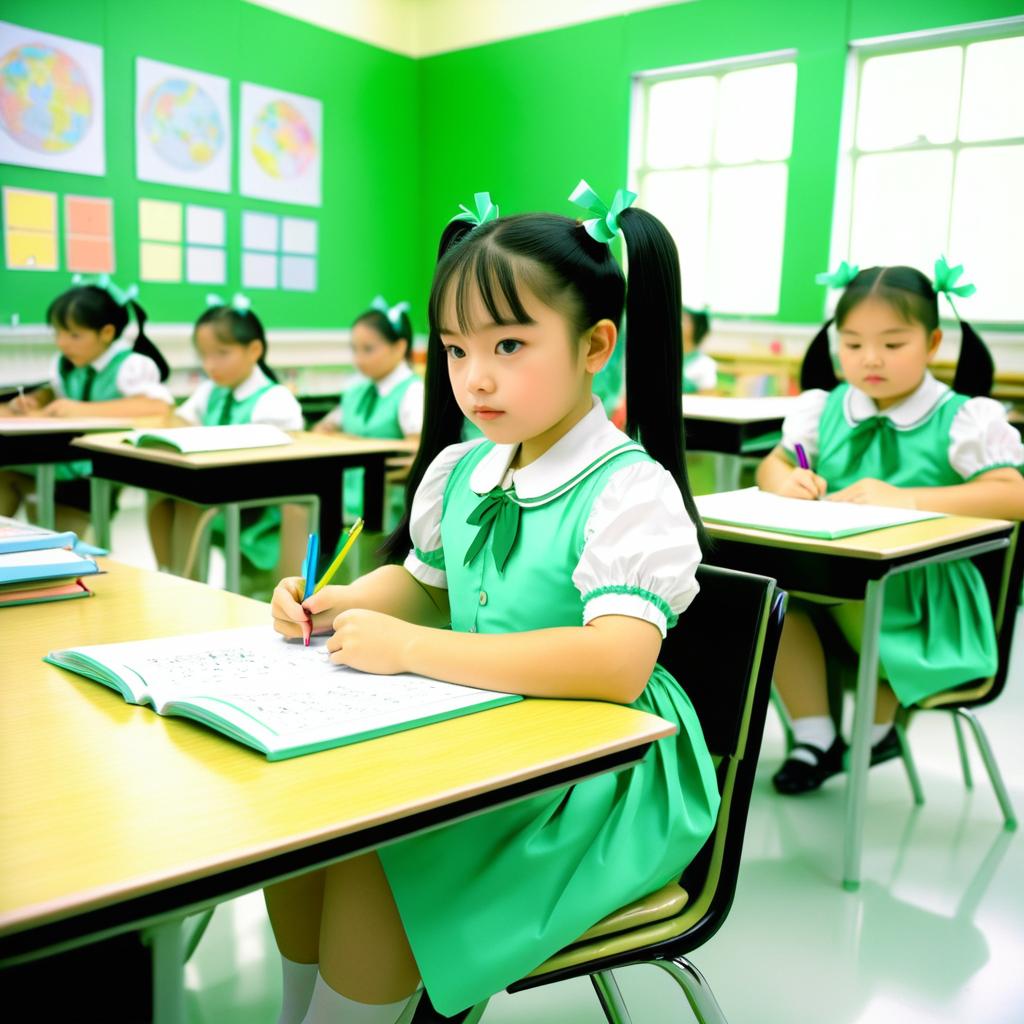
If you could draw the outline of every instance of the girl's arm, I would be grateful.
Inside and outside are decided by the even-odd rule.
[[[55,394],[51,388],[44,386],[27,393],[21,394],[0,406],[0,415],[8,416],[21,415],[31,415],[38,412],[45,406],[52,402]]]
[[[786,457],[781,447],[777,447],[759,463],[756,473],[756,482],[761,489],[783,496],[806,499],[816,499],[825,495],[828,483],[823,478],[812,471],[793,466]]]
[[[127,417],[131,418],[165,416],[171,412],[172,406],[164,400],[143,396],[135,396],[103,401],[91,401],[87,402],[64,398],[50,402],[43,411],[43,415],[55,417],[119,417]]]
[[[341,613],[334,621],[335,633],[327,643],[333,662],[384,674],[412,672],[459,684],[538,697],[601,700],[626,704],[638,698],[653,671],[662,642],[658,627],[644,620],[622,615],[601,616],[584,627],[562,627],[508,634],[480,634],[434,629],[395,620],[376,612],[357,609]]]

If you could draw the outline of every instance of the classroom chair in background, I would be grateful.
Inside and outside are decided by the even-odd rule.
[[[697,573],[701,592],[663,644],[658,661],[682,682],[695,707],[716,766],[722,802],[714,832],[679,880],[599,921],[579,939],[507,989],[515,992],[581,976],[590,977],[609,1024],[628,1024],[629,1016],[612,972],[614,968],[652,963],[666,970],[681,986],[699,1024],[726,1024],[724,1016],[708,984],[686,956],[709,940],[724,923],[734,898],[747,816],[786,603],[786,593],[777,590],[773,579],[702,564]],[[468,1019],[478,1020],[484,1005],[478,1005]]]

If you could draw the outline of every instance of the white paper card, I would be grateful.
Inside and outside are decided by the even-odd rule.
[[[244,252],[242,260],[242,279],[243,287],[250,288],[267,288],[272,289],[277,287],[277,257],[271,254]]]
[[[186,253],[186,280],[191,283],[214,284],[223,284],[226,280],[226,254],[223,248],[206,248],[189,246]]]
[[[316,258],[301,256],[283,256],[281,270],[281,287],[286,290],[303,291],[316,291]]]
[[[275,215],[244,211],[242,225],[242,248],[248,250],[259,250],[273,252],[278,250],[279,218]]]
[[[186,241],[191,244],[218,246],[225,246],[225,211],[215,207],[189,205],[186,209]]]
[[[283,217],[282,222],[282,241],[281,248],[284,253],[303,255],[317,255],[317,221],[301,218]]]

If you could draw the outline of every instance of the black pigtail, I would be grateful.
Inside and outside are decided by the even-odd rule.
[[[158,368],[161,381],[165,381],[170,373],[170,368],[162,354],[156,346],[148,337],[145,332],[145,325],[147,321],[147,316],[145,312],[136,300],[128,300],[128,305],[134,314],[138,332],[133,345],[133,351],[146,356],[152,360]]]
[[[955,392],[973,397],[990,395],[993,383],[995,370],[993,358],[984,342],[969,323],[961,320],[961,345],[952,386]]]
[[[830,319],[825,323],[811,342],[805,353],[800,370],[800,385],[801,391],[816,389],[831,391],[839,384],[831,354],[828,331],[833,321]]]

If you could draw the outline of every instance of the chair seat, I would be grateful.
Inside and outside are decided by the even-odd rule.
[[[676,882],[672,882],[653,893],[629,904],[602,919],[584,933],[573,945],[586,942],[596,938],[617,934],[672,917],[678,914],[688,904],[689,894]]]
[[[994,685],[994,678],[989,678],[972,685],[964,686],[934,694],[917,702],[917,707],[923,709],[933,709],[959,705],[966,703],[972,703],[987,695]]]

